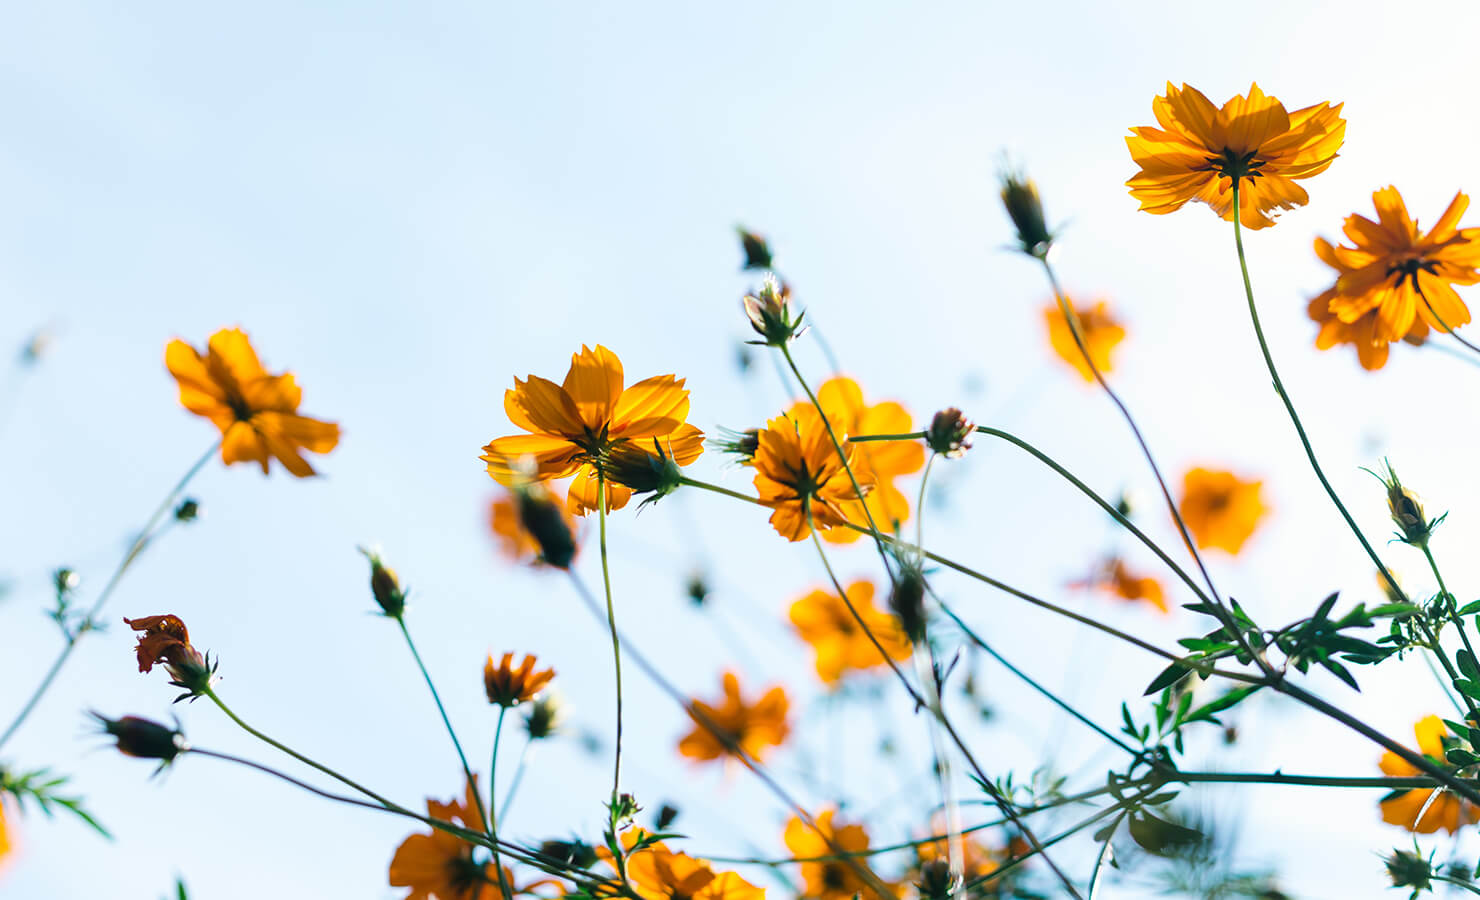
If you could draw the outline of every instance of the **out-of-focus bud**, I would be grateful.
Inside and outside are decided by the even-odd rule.
[[[181,523],[189,523],[194,521],[200,516],[200,506],[197,500],[187,497],[182,500],[176,507],[174,511],[174,518]]]
[[[23,346],[20,353],[20,361],[23,366],[33,366],[39,362],[48,351],[53,341],[53,334],[49,329],[43,328],[33,333],[30,338]]]
[[[637,802],[634,795],[627,793],[621,793],[608,804],[608,808],[614,823],[630,822],[642,808]]]
[[[760,270],[770,270],[773,266],[773,256],[766,239],[762,236],[737,225],[735,229],[740,239],[745,258],[741,271]]]
[[[918,645],[924,642],[926,635],[927,618],[925,613],[924,600],[926,585],[924,573],[918,560],[897,554],[898,570],[888,600],[889,608],[899,620],[906,635],[913,644]]]
[[[176,702],[188,698],[193,699],[207,692],[214,680],[216,666],[191,645],[187,627],[177,616],[166,614],[124,620],[134,631],[139,632],[136,653],[140,673],[149,673],[155,664],[162,664],[171,677],[171,684],[184,689],[185,693],[176,698]]]
[[[685,597],[696,607],[701,607],[705,605],[711,593],[711,588],[703,571],[694,571],[689,576],[685,584]]]
[[[73,569],[66,567],[60,567],[53,572],[53,586],[59,598],[70,594],[76,590],[80,583],[80,576]]]
[[[1394,887],[1409,887],[1414,889],[1414,895],[1431,889],[1431,880],[1433,874],[1432,855],[1428,858],[1423,857],[1415,844],[1413,852],[1395,849],[1392,855],[1384,859],[1387,870]]]
[[[598,856],[595,849],[576,838],[570,841],[558,840],[548,840],[541,843],[537,851],[539,855],[554,863],[573,866],[579,869],[588,869],[597,862]]]
[[[1041,259],[1046,257],[1056,236],[1048,230],[1042,205],[1034,182],[1019,172],[1003,171],[1000,176],[1002,201],[1016,231],[1019,250],[1027,255]]]
[[[373,597],[385,616],[398,619],[404,615],[408,595],[408,591],[402,587],[394,570],[385,566],[378,552],[360,546],[359,550],[368,560],[371,567],[370,583]]]
[[[956,896],[961,886],[961,880],[951,872],[950,863],[945,859],[938,858],[924,862],[920,868],[920,879],[917,883],[920,900],[949,900]]]
[[[102,732],[115,737],[117,749],[126,755],[138,758],[162,760],[162,767],[170,763],[188,748],[182,732],[148,719],[129,715],[115,720],[96,712],[90,713],[102,727]]]
[[[760,290],[743,298],[743,306],[755,332],[765,340],[750,343],[781,347],[802,334],[806,330],[802,325],[804,313],[793,314],[790,304],[790,290],[773,276],[767,276]]]
[[[680,812],[678,808],[668,803],[664,803],[660,807],[656,815],[655,822],[655,831],[662,832],[671,827],[678,817]]]
[[[951,459],[960,458],[971,448],[970,436],[974,429],[974,424],[966,418],[960,409],[953,407],[936,412],[926,433],[926,445],[936,453]]]
[[[554,568],[568,569],[577,551],[577,544],[568,515],[546,489],[536,483],[520,483],[512,488],[520,523],[525,531],[540,548],[540,560]]]
[[[683,476],[679,467],[655,439],[651,450],[627,444],[619,445],[610,452],[606,465],[606,474],[613,482],[626,486],[636,495],[649,495],[639,505],[639,509],[653,503],[677,490],[681,485]]]
[[[1402,484],[1391,464],[1385,460],[1386,476],[1367,470],[1383,483],[1392,520],[1398,527],[1397,539],[1414,546],[1426,547],[1433,531],[1446,517],[1447,513],[1432,520],[1427,519],[1418,496]]]
[[[529,710],[524,719],[527,735],[531,741],[547,739],[555,736],[559,731],[563,721],[563,707],[557,695],[548,693],[537,697],[529,706]]]
[[[719,430],[720,437],[708,441],[709,449],[732,456],[743,466],[751,465],[758,448],[759,429],[751,428],[738,431],[722,427]]]

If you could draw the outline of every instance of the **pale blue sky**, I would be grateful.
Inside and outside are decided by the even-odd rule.
[[[1138,214],[1122,183],[1133,172],[1122,139],[1170,78],[1222,99],[1255,81],[1291,106],[1345,100],[1349,132],[1341,160],[1309,185],[1312,203],[1247,241],[1270,344],[1337,485],[1374,541],[1389,533],[1376,483],[1357,469],[1386,453],[1436,508],[1454,510],[1435,546],[1457,586],[1477,584],[1472,389],[1480,372],[1439,353],[1399,348],[1381,376],[1364,375],[1349,353],[1316,354],[1303,305],[1327,277],[1309,245],[1394,182],[1424,223],[1473,180],[1472,7],[1456,4],[1270,4],[1227,9],[1180,4],[525,4],[118,5],[64,1],[10,9],[1,28],[0,349],[52,324],[56,350],[24,384],[1,440],[0,570],[17,581],[3,605],[2,714],[51,657],[58,640],[40,614],[50,567],[73,564],[95,591],[148,508],[214,438],[212,426],[181,411],[161,360],[165,341],[241,324],[270,366],[298,374],[308,412],[341,421],[345,437],[314,483],[210,466],[195,485],[206,519],[164,540],[134,571],[44,709],[6,750],[6,762],[66,770],[119,840],[106,844],[67,820],[24,819],[19,857],[0,877],[3,896],[153,900],[182,872],[200,898],[393,897],[384,870],[406,827],[198,758],[158,781],[85,734],[82,709],[166,716],[171,688],[135,672],[121,617],[175,611],[221,660],[222,692],[249,721],[410,804],[457,790],[456,762],[393,627],[372,615],[357,543],[378,542],[415,592],[411,622],[479,769],[494,726],[477,678],[484,652],[527,649],[553,664],[578,726],[606,732],[609,685],[603,638],[560,579],[511,570],[494,559],[483,521],[492,486],[476,457],[483,442],[508,431],[500,397],[515,375],[559,376],[582,341],[619,352],[631,379],[673,371],[688,378],[697,425],[748,427],[786,401],[768,362],[741,378],[731,360],[744,331],[733,222],[767,231],[800,302],[871,398],[900,398],[921,419],[948,403],[1035,440],[1104,492],[1152,487],[1112,409],[1047,355],[1040,310],[1047,292],[1035,267],[1001,250],[1010,234],[995,201],[994,167],[1005,150],[1036,175],[1053,220],[1067,224],[1059,263],[1068,291],[1109,296],[1130,323],[1116,376],[1168,469],[1220,464],[1265,477],[1276,514],[1242,557],[1213,563],[1224,588],[1271,621],[1296,618],[1337,587],[1353,602],[1374,596],[1369,566],[1312,479],[1252,343],[1227,226],[1200,207],[1169,218]],[[814,710],[807,651],[783,627],[786,604],[822,578],[810,549],[782,543],[753,508],[682,494],[642,514],[613,517],[614,591],[630,633],[684,689],[712,695],[722,666],[739,665],[748,683],[781,681]],[[1106,545],[1104,520],[1033,463],[982,440],[968,459],[936,468],[946,502],[930,511],[928,543],[966,562],[1169,645],[1205,623],[1155,617],[1063,590]],[[1222,795],[1245,811],[1248,859],[1279,862],[1295,897],[1378,896],[1379,851],[1407,839],[1377,822],[1376,795],[1265,789]],[[680,802],[693,853],[778,852],[782,812],[752,780],[683,766],[672,754],[683,716],[636,676],[630,678],[630,785],[646,803]],[[1107,725],[1159,668],[1152,660],[946,577],[940,586],[1017,660]],[[1117,760],[988,665],[998,722],[975,730],[992,771],[1028,768],[1052,742],[1058,766],[1092,787]],[[522,839],[596,831],[607,771],[570,741],[551,744],[532,767],[508,829]],[[1274,701],[1240,720],[1251,750],[1225,765],[1375,775],[1376,748]],[[1443,702],[1419,663],[1394,663],[1359,696],[1317,676],[1314,685],[1399,736]],[[724,623],[748,648],[743,658],[679,597],[684,576],[712,555]],[[204,704],[175,709],[199,745],[273,759]],[[854,715],[841,780],[861,808],[882,774],[865,763],[874,725]],[[1419,558],[1400,545],[1385,554],[1416,590],[1430,589]],[[892,691],[891,708],[924,768],[919,726]],[[749,478],[706,457],[695,472],[744,490]],[[844,578],[877,570],[862,547],[837,554]],[[803,729],[813,747],[832,747],[825,714]],[[809,803],[829,799],[799,787],[796,755],[776,764]],[[827,365],[810,339],[798,351],[819,380]],[[1172,535],[1147,501],[1147,529],[1171,546]],[[1083,873],[1088,848],[1071,844],[1062,858]],[[902,817],[877,828],[880,840],[904,836]]]

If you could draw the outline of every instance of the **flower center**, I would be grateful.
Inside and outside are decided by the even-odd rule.
[[[1413,255],[1390,264],[1387,271],[1389,276],[1397,275],[1393,283],[1394,287],[1401,285],[1405,281],[1409,281],[1415,290],[1420,289],[1417,276],[1420,271],[1426,271],[1432,273],[1436,267],[1436,263],[1426,259],[1421,255]]]
[[[1210,168],[1222,175],[1236,181],[1242,178],[1251,180],[1261,174],[1259,170],[1265,165],[1265,160],[1257,159],[1257,150],[1241,154],[1231,149],[1225,148],[1220,156],[1208,158],[1207,163]]]

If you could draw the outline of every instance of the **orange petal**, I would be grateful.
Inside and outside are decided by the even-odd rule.
[[[614,410],[623,392],[623,368],[618,356],[599,344],[594,351],[583,345],[579,353],[573,354],[571,364],[562,386],[578,410],[580,418],[588,428],[598,430],[612,419]]]

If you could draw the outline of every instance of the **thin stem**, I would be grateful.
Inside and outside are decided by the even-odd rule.
[[[204,692],[233,722],[253,736],[302,763],[323,773],[368,797],[390,810],[408,812],[408,810],[328,767],[313,760],[259,731],[244,721],[228,706],[219,697],[213,688],[207,687]]]
[[[1296,430],[1314,473],[1349,527],[1396,597],[1406,602],[1408,598],[1392,574],[1379,557],[1337,494],[1321,467],[1301,421],[1278,373],[1261,326],[1253,292],[1242,239],[1239,210],[1239,178],[1235,178],[1232,185],[1233,223],[1236,250],[1252,324],[1274,388],[1281,400]]]
[[[60,652],[32,694],[0,737],[0,748],[10,739],[34,710],[56,679],[82,636],[95,628],[97,617],[127,571],[148,545],[157,525],[173,507],[175,499],[181,494],[189,483],[214,456],[221,444],[219,439],[193,464],[169,492],[152,514],[79,624],[73,631]]]
[[[512,893],[503,868],[497,844],[497,823],[496,819],[497,799],[497,787],[496,783],[497,763],[503,724],[508,707],[500,705],[491,755],[489,786],[489,814],[487,820],[489,838],[493,842],[492,855],[500,889],[504,900],[512,900]]]
[[[502,805],[498,808],[497,815],[501,821],[506,821],[514,798],[518,789],[522,783],[531,749],[535,742],[529,739],[522,747],[516,764],[516,768]]]
[[[415,645],[402,615],[393,616],[405,639],[407,645],[423,677],[458,756],[465,775],[469,793],[473,795],[480,817],[487,820],[489,811],[484,809],[480,793],[477,789],[474,775],[442,701],[431,677]]]
[[[1458,611],[1455,596],[1448,590],[1434,556],[1426,540],[1420,546],[1435,576],[1445,603],[1446,610],[1450,619],[1455,625],[1465,649],[1469,653],[1472,660],[1480,660],[1476,655],[1463,620]]]
[[[1451,683],[1458,688],[1461,678],[1446,654],[1438,637],[1421,615],[1414,619],[1425,636],[1427,643],[1427,647],[1443,668]],[[1480,709],[1477,709],[1476,701],[1461,690],[1460,693],[1470,717],[1480,721]]]
[[[344,795],[329,792],[266,765],[241,757],[197,747],[190,747],[184,752],[231,762],[263,772],[319,797],[337,802],[364,808],[405,816],[423,821],[429,820],[408,810],[402,810]]]
[[[1468,349],[1476,353],[1480,353],[1480,348],[1463,338],[1440,317],[1422,290],[1418,289],[1418,293],[1428,311],[1439,324],[1444,332],[1455,338],[1456,341]]]
[[[611,804],[616,805],[620,792],[621,757],[623,730],[623,697],[621,673],[621,645],[617,630],[610,579],[607,542],[607,492],[604,472],[598,468],[599,543],[606,608],[606,614],[613,652],[615,691],[615,710],[616,716]]]
[[[1092,869],[1087,892],[1088,900],[1093,900],[1097,893],[1105,863],[1109,859],[1113,859],[1112,841],[1115,833],[1120,825],[1129,814],[1130,810],[1124,810],[1111,825],[1099,851]]]

